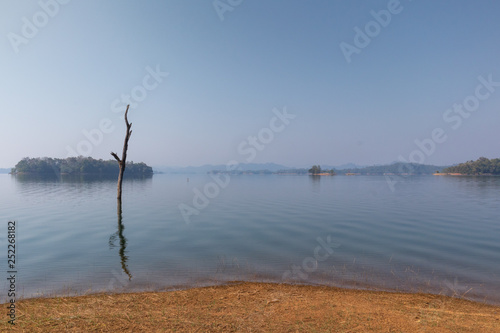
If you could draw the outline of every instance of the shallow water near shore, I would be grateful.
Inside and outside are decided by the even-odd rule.
[[[220,176],[219,183],[208,175],[179,175],[161,174],[145,180],[126,180],[123,185],[122,215],[117,213],[116,180],[62,179],[42,180],[0,174],[0,217],[3,222],[2,243],[6,245],[8,221],[16,221],[17,278],[16,287],[22,297],[49,295],[82,294],[88,292],[157,290],[214,284],[235,280],[320,284],[370,289],[433,292],[500,305],[500,177],[441,177],[425,176],[393,177],[393,189],[385,176],[330,176],[258,175]],[[1,285],[3,298],[7,294],[8,286],[6,282]],[[189,223],[183,218],[182,209],[189,218]]]

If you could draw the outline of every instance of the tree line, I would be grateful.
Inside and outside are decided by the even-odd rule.
[[[119,171],[119,166],[115,160],[99,160],[88,157],[78,156],[80,157],[69,157],[65,159],[51,158],[46,157],[42,158],[31,158],[27,157],[18,162],[15,167],[11,170],[11,174],[26,174],[47,175],[54,174],[58,175],[62,174],[75,175],[89,174],[90,175],[101,175],[105,176],[110,175],[116,176]],[[151,176],[153,173],[153,168],[143,163],[127,162],[126,167],[128,176]]]
[[[360,168],[356,168],[339,170],[339,172],[344,173],[358,173],[364,175],[383,175],[388,173],[395,174],[401,174],[424,175],[430,175],[437,171],[443,170],[443,167],[431,165],[427,165],[414,163],[409,163],[398,162],[388,165],[378,165]]]
[[[471,160],[464,163],[449,167],[443,170],[444,173],[459,173],[467,175],[500,175],[500,158],[493,159],[489,159],[484,157],[480,157],[479,159],[475,161]]]

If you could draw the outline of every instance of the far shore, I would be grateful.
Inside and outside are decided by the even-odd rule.
[[[483,177],[481,176],[488,177],[496,177],[499,175],[489,174],[472,174],[454,173],[435,173],[432,175],[437,176],[459,176],[478,177]]]
[[[460,173],[435,173],[432,175],[437,176],[464,176],[464,174]]]
[[[313,174],[309,173],[310,176],[333,176],[337,174],[327,173],[321,173]]]
[[[372,291],[320,286],[241,282],[234,282],[227,285],[195,288],[175,291],[113,294],[101,294],[71,297],[39,298],[16,301],[16,326],[9,324],[7,315],[0,323],[0,331],[53,332],[152,332],[163,331],[196,332],[415,332],[500,332],[500,307],[441,295]]]

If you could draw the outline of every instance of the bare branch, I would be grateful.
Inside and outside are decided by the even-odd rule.
[[[116,153],[112,152],[111,151],[111,155],[119,162],[117,163],[121,163],[121,161]]]
[[[127,117],[128,112],[129,108],[129,106],[128,104],[126,109],[125,116],[125,120],[127,128],[127,130],[130,128],[131,124],[129,124]]]

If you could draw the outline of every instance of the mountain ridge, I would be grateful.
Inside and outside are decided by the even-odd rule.
[[[394,162],[390,164],[381,165],[363,166],[352,163],[348,163],[336,166],[330,165],[324,165],[320,167],[324,170],[328,170],[333,169],[339,173],[381,174],[386,173],[406,173],[429,174],[442,170],[448,166],[441,166],[420,164],[410,163]],[[162,166],[152,167],[156,173],[189,174],[203,174],[215,171],[222,172],[226,172],[228,167],[224,164],[206,164],[199,166],[176,167]],[[275,163],[242,163],[237,165],[236,170],[243,171],[265,171],[275,172],[287,170],[297,170],[304,169],[308,170],[310,168],[300,168],[287,166]]]

